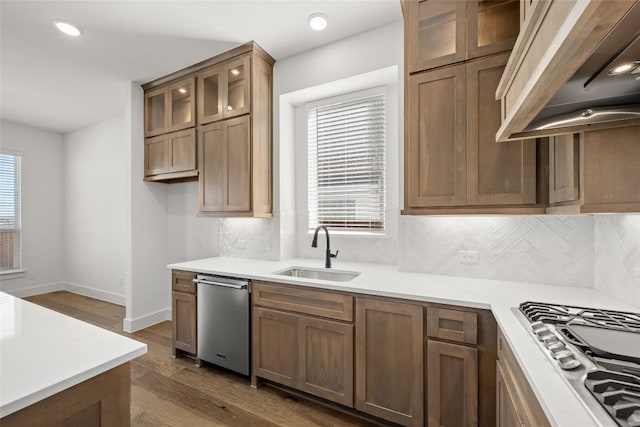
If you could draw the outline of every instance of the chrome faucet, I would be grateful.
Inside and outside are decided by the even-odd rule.
[[[331,268],[331,258],[336,258],[339,251],[334,254],[331,253],[330,248],[330,243],[329,232],[326,226],[322,225],[316,228],[311,246],[314,248],[317,248],[318,233],[320,229],[324,230],[326,234],[326,240],[325,263],[325,268]]]

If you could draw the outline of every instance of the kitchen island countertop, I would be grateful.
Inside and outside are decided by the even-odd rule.
[[[147,345],[137,341],[4,293],[0,293],[0,417],[4,417],[26,407],[125,363],[147,352]]]
[[[399,272],[396,266],[388,265],[333,261],[333,270],[356,271],[362,273],[351,281],[340,282],[284,276],[273,273],[295,266],[323,268],[323,260],[309,259],[295,259],[276,261],[215,257],[185,262],[170,264],[169,268],[195,272],[216,274],[350,292],[427,302],[447,304],[491,310],[503,332],[552,425],[562,427],[568,426],[595,427],[600,425],[594,419],[537,344],[531,333],[516,316],[513,309],[525,301],[536,301],[625,311],[638,312],[639,308],[613,298],[598,290],[590,288],[548,285],[403,272]]]

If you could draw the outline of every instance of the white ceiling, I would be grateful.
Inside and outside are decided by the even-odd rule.
[[[401,19],[399,0],[296,0],[131,1],[16,1],[0,0],[0,117],[63,134],[119,114],[123,110],[125,81],[145,82],[205,59],[250,40],[255,40],[277,60]],[[72,38],[59,32],[52,24],[53,19],[65,19],[83,28],[84,34],[81,38]],[[323,32],[311,31],[307,24],[307,17],[314,12],[322,12],[329,16],[329,27]]]

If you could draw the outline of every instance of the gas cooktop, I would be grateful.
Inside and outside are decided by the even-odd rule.
[[[535,302],[525,302],[520,305],[519,311],[528,321],[532,332],[547,355],[557,361],[558,370],[573,388],[595,418],[604,426],[640,427],[640,313],[626,312]]]

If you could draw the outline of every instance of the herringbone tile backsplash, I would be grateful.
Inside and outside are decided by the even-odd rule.
[[[587,287],[594,287],[594,216],[516,216],[474,217],[402,217],[400,221],[399,270],[405,271],[550,284]],[[461,264],[458,254],[460,250],[478,251],[478,264]]]
[[[640,215],[596,215],[594,227],[596,264],[595,263],[595,287],[615,297],[640,307]]]

